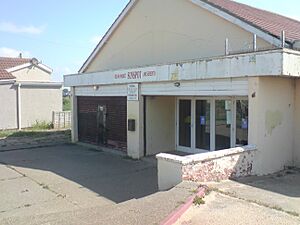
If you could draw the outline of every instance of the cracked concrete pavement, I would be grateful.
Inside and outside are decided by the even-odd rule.
[[[221,225],[233,225],[231,224],[240,225],[252,225],[256,224],[263,225],[300,225],[300,219],[283,212],[277,210],[262,206],[242,200],[218,193],[219,192],[211,192],[205,199],[206,204],[199,206],[192,206],[174,225]]]
[[[213,191],[205,198],[205,204],[200,206],[193,206],[177,221],[176,225],[218,224],[239,224],[247,225],[258,224],[262,225],[277,224],[283,224],[296,225],[300,224],[300,170],[295,168],[276,173],[272,175],[259,177],[250,177],[241,179],[234,181],[230,180],[218,182],[209,182],[205,184]]]
[[[198,185],[193,183],[185,183],[165,192],[157,192],[157,172],[155,163],[150,161],[135,161],[119,155],[115,155],[74,145],[62,145],[50,147],[4,152],[0,152],[0,224],[65,224],[157,224],[161,221],[187,198]]]

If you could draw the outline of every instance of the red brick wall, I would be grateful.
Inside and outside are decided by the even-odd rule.
[[[78,127],[79,141],[91,143],[96,144],[97,140],[97,111],[98,105],[105,105],[107,108],[107,117],[106,124],[108,131],[107,135],[108,139],[108,147],[115,147],[126,151],[127,145],[127,97],[78,97]]]

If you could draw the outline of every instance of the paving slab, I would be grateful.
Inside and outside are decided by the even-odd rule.
[[[126,224],[135,225],[146,225],[158,224],[168,215],[186,200],[198,186],[196,183],[185,182],[172,189],[164,192],[158,192],[139,199],[134,199],[114,205],[108,205],[106,206],[89,208],[61,213],[47,214],[39,216],[19,217],[11,217],[0,220],[0,224],[6,225],[10,224],[27,225],[47,224],[56,225],[75,225],[79,224],[84,225],[128,225]]]
[[[100,224],[157,224],[161,221],[187,198],[198,185],[194,183],[186,183],[179,185],[175,188],[165,192],[159,192],[157,182],[157,169],[154,161],[138,161],[129,159],[121,155],[116,155],[75,145],[61,145],[56,146],[15,151],[0,152],[0,160],[3,164],[0,168],[0,174],[3,179],[0,183],[0,200],[1,204],[0,224]]]
[[[213,192],[205,198],[205,204],[200,206],[192,206],[174,225],[221,225],[233,225],[231,224],[239,225],[254,225],[252,224],[267,225],[273,224],[280,225],[300,225],[300,219],[283,212],[265,207],[252,203],[227,196],[216,192]]]
[[[52,207],[47,206],[47,211],[43,210],[46,212],[57,208],[57,205],[50,203],[60,198],[54,193],[45,187],[39,185],[27,177],[21,177],[21,178],[10,180],[0,181],[0,216],[3,217],[8,216],[27,215],[31,215],[32,209],[38,205],[45,207],[46,204],[52,204]],[[34,213],[38,213],[36,210]],[[65,207],[68,209],[70,207]],[[26,212],[24,215],[24,210]]]
[[[277,208],[291,213],[300,215],[300,169],[289,170],[283,171],[279,173],[267,176],[257,177],[252,177],[236,180],[238,181],[224,181],[216,183],[207,183],[207,185],[213,188],[216,188],[222,192],[232,196],[261,204],[273,208]]]
[[[24,177],[19,173],[18,173],[15,171],[7,167],[6,165],[0,164],[0,181],[10,180],[12,179],[16,179],[22,177]]]

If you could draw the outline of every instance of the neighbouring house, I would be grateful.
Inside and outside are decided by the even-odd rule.
[[[145,156],[157,154],[158,162],[159,184],[161,189],[168,188],[184,179],[201,181],[225,179],[231,177],[269,174],[280,170],[288,166],[300,166],[300,22],[283,16],[228,0],[131,0],[83,65],[78,74],[64,76],[65,86],[71,87],[72,94],[73,116],[72,138],[74,142],[86,142],[127,151],[128,156],[139,159]],[[183,156],[177,152],[184,152],[190,155]]]
[[[62,111],[62,83],[51,82],[51,77],[52,69],[41,63],[36,59],[22,58],[20,54],[19,58],[0,57],[0,130],[5,129],[17,129],[28,128],[35,124],[37,121],[41,122],[43,121],[48,122],[52,122],[52,111]]]

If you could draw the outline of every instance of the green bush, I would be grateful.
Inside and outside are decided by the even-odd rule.
[[[63,111],[71,111],[71,101],[70,97],[64,97],[63,100]]]

